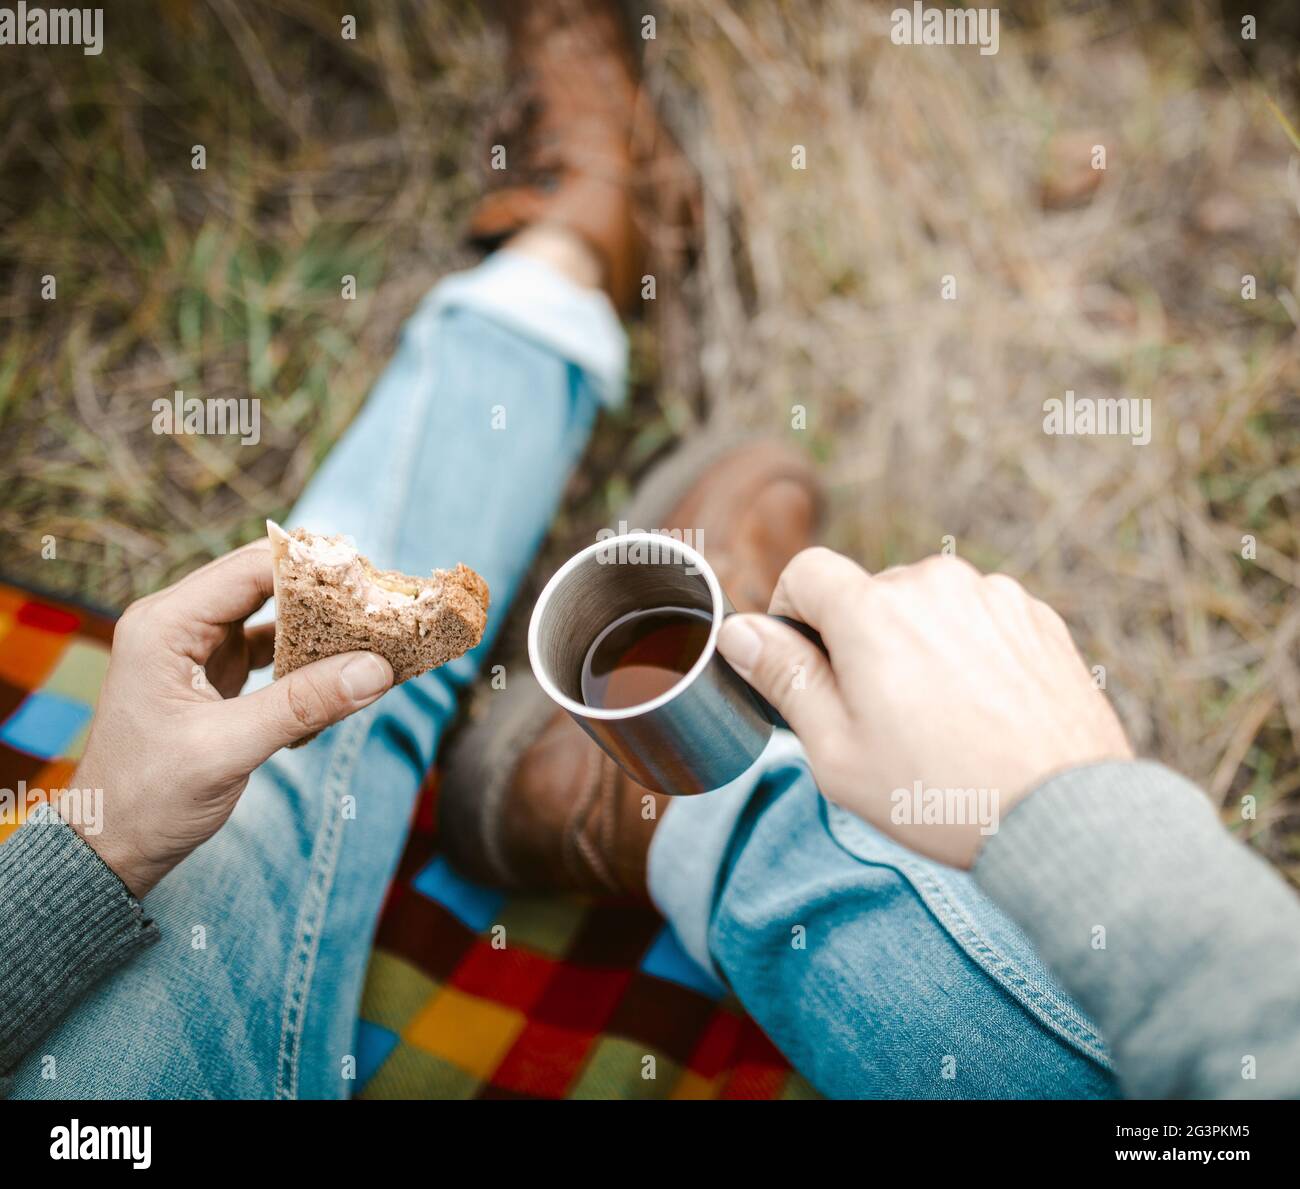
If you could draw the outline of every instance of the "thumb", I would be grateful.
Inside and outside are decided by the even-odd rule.
[[[810,751],[818,740],[840,729],[846,717],[831,663],[820,650],[794,630],[763,614],[728,615],[719,631],[718,650],[741,677],[776,708]]]
[[[393,685],[393,672],[387,659],[369,652],[357,651],[332,656],[303,666],[251,694],[227,700],[222,705],[230,759],[244,772],[250,772],[282,747],[303,740],[375,701]]]

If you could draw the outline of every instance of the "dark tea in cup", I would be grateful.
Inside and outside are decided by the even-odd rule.
[[[670,690],[694,666],[709,641],[712,619],[706,611],[680,606],[669,606],[632,611],[617,618],[601,631],[587,651],[581,671],[581,694],[585,705],[600,709],[623,709],[649,702]]]

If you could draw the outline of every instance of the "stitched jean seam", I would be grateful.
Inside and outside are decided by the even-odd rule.
[[[351,785],[351,779],[363,742],[370,728],[364,713],[340,726],[324,780],[324,816],[315,838],[307,884],[295,928],[295,941],[287,972],[281,1020],[281,1039],[277,1065],[276,1098],[296,1098],[308,993],[315,968],[324,919],[341,848],[343,816],[341,812],[342,796]]]
[[[1100,1036],[1056,997],[1038,987],[1029,976],[1012,961],[990,944],[953,901],[946,890],[927,873],[900,862],[897,868],[915,886],[925,883],[947,911],[935,913],[945,918],[945,926],[967,952],[984,956],[989,964],[985,967],[999,980],[1019,987],[1059,1028],[1075,1038],[1090,1056],[1108,1068],[1112,1065],[1103,1048]],[[930,899],[923,894],[928,905]]]
[[[838,829],[828,807],[829,832],[838,845],[858,861],[893,870],[906,879],[953,940],[991,977],[1012,992],[1014,997],[1040,1020],[1070,1039],[1087,1055],[1107,1070],[1114,1068],[1100,1037],[1067,1003],[1040,987],[1014,961],[988,941],[940,883],[929,873],[908,861],[880,856],[867,858],[843,837],[856,823],[841,823]]]
[[[370,713],[364,712],[342,724],[335,735],[323,782],[325,815],[314,839],[304,899],[295,926],[295,942],[286,974],[281,1019],[281,1036],[277,1062],[275,1098],[297,1098],[303,1033],[305,1026],[307,996],[312,980],[331,889],[341,853],[342,827],[341,798],[351,786],[356,763],[369,730]],[[401,494],[408,486],[418,447],[418,434],[413,432],[428,406],[426,401],[412,400],[394,440],[406,446],[392,472],[378,531],[383,534],[383,557],[391,557],[396,549]],[[427,337],[432,329],[422,325],[418,316],[408,328],[426,352],[433,349]]]

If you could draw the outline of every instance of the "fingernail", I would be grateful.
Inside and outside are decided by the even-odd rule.
[[[718,649],[731,665],[743,676],[748,675],[759,658],[762,645],[760,636],[745,619],[730,615],[723,623],[718,638]]]
[[[347,662],[340,674],[340,679],[346,692],[354,702],[365,702],[387,689],[391,681],[391,672],[388,666],[373,654],[365,653]]]

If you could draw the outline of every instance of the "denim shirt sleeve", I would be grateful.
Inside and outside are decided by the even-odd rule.
[[[40,805],[0,849],[0,1098],[8,1092],[11,1072],[23,1056],[95,982],[158,939],[158,931],[119,879],[49,805]]]
[[[1138,1097],[1296,1097],[1300,1090],[1300,900],[1271,867],[1225,831],[1201,790],[1158,763],[1112,762],[1081,767],[1056,775],[1012,811],[986,846],[974,869],[975,880],[1028,934],[1048,964],[1102,1030],[1126,1094]]]

